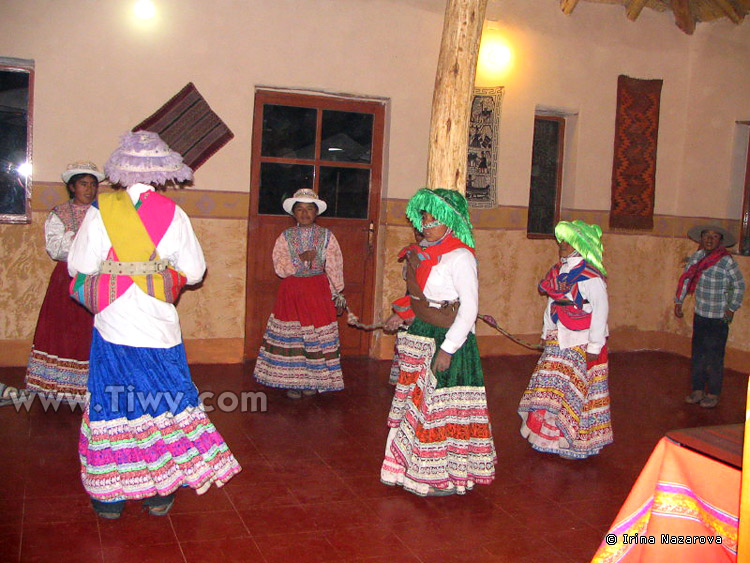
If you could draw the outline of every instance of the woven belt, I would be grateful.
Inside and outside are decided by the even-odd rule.
[[[168,260],[162,258],[161,260],[138,262],[122,262],[110,260],[106,260],[101,264],[100,273],[104,274],[133,276],[134,275],[148,275],[162,272],[168,268]]]

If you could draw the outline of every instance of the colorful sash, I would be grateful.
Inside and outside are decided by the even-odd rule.
[[[414,271],[416,286],[410,289],[410,293],[418,294],[414,290],[418,289],[421,294],[425,287],[433,266],[439,263],[442,255],[460,248],[464,248],[475,254],[474,249],[463,243],[450,232],[440,243],[424,247],[417,244],[410,245],[401,250],[399,254],[399,259],[406,258],[407,262],[407,285],[409,285],[409,268]],[[394,311],[402,318],[406,320],[413,318],[416,314],[412,308],[412,300],[411,295],[406,295],[393,302],[392,306]]]
[[[173,220],[176,204],[165,196],[152,192],[142,194],[138,207],[133,206],[130,196],[124,190],[109,194],[102,194],[94,205],[98,207],[112,245],[107,255],[108,260],[127,262],[145,262],[159,259],[156,248]],[[152,297],[170,303],[175,302],[186,282],[186,276],[171,267],[161,272],[145,275],[77,274],[70,284],[71,297],[95,314],[102,311],[123,294],[135,283],[139,288]]]
[[[567,328],[571,330],[585,330],[590,327],[591,319],[591,313],[585,312],[583,308],[585,302],[578,288],[578,283],[596,277],[604,278],[600,272],[583,259],[580,264],[567,273],[560,274],[561,263],[559,262],[552,267],[538,286],[540,291],[553,299],[550,309],[551,318],[555,324],[559,321]],[[568,292],[571,297],[567,297]]]
[[[691,266],[683,273],[679,279],[676,295],[676,299],[682,299],[682,294],[685,283],[688,283],[687,292],[688,295],[694,293],[700,278],[703,272],[716,264],[725,256],[731,255],[724,246],[720,246],[706,255],[700,260]]]

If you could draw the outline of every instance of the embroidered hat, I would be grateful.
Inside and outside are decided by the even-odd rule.
[[[688,233],[688,237],[692,240],[699,243],[701,242],[701,234],[705,231],[713,231],[722,235],[721,245],[725,247],[730,247],[737,243],[736,237],[728,230],[718,225],[712,224],[700,224],[702,225],[697,225],[689,229]]]
[[[120,137],[120,145],[112,154],[104,166],[104,172],[111,181],[126,187],[139,183],[155,185],[163,185],[170,180],[177,183],[192,180],[192,170],[183,163],[182,155],[170,149],[157,133],[142,130],[134,132],[127,132]]]
[[[74,175],[85,174],[94,176],[99,182],[103,181],[105,177],[105,174],[98,170],[97,166],[92,161],[75,161],[75,162],[68,164],[66,170],[61,175],[63,181],[66,185]]]
[[[567,221],[560,221],[555,228],[555,236],[558,242],[566,242],[572,246],[583,258],[603,274],[607,274],[606,270],[603,265],[603,246],[601,241],[602,231],[601,226],[594,224],[588,224],[581,220],[575,220],[571,222]]]
[[[440,223],[452,230],[456,237],[470,247],[474,249],[475,243],[472,231],[473,227],[469,219],[468,205],[465,197],[459,191],[440,188],[436,189],[422,188],[409,200],[406,210],[407,217],[419,232],[423,231],[422,218],[422,211],[429,213]]]
[[[292,197],[285,199],[282,205],[283,208],[288,214],[293,215],[293,208],[295,204],[299,202],[304,203],[313,203],[316,205],[319,215],[325,212],[327,208],[326,202],[319,198],[317,194],[311,189],[307,188],[303,188],[296,191]]]

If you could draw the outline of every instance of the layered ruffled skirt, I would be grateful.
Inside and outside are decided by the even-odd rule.
[[[68,288],[70,281],[66,262],[58,262],[52,274],[39,315],[25,378],[25,386],[30,391],[45,394],[56,398],[84,402],[86,393],[93,322],[93,315],[69,296]]]
[[[254,377],[258,382],[271,387],[300,390],[335,391],[343,389],[344,385],[340,361],[340,344],[337,318],[327,277],[321,274],[313,277],[287,277],[282,280],[272,314],[268,321],[254,371]]]
[[[89,495],[95,499],[107,502],[145,498],[157,495],[166,496],[182,486],[189,486],[202,495],[213,484],[220,487],[242,469],[201,407],[197,390],[191,380],[183,344],[168,349],[140,348],[108,343],[94,330],[89,381],[90,400],[83,417],[79,445],[82,482]]]
[[[596,361],[587,365],[585,349],[580,346],[561,350],[555,334],[546,340],[544,349],[518,407],[518,412],[522,419],[521,432],[535,450],[581,459],[599,453],[603,447],[613,442],[608,384],[608,358],[606,345],[602,350]]]
[[[492,436],[483,377],[475,336],[470,334],[465,344],[453,355],[450,368],[437,374],[432,373],[431,363],[448,330],[416,320],[407,333],[398,334],[399,377],[388,419],[389,432],[381,472],[381,481],[390,485],[400,485],[410,492],[420,495],[452,492],[462,495],[476,484],[490,484],[494,478],[497,459]]]

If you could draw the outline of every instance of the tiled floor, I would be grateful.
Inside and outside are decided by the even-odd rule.
[[[682,403],[687,390],[688,360],[661,352],[612,354],[610,375],[615,443],[590,461],[571,461],[534,452],[520,436],[516,406],[536,360],[532,356],[483,359],[499,464],[497,481],[461,497],[422,498],[379,483],[379,469],[387,430],[384,423],[393,389],[387,383],[389,362],[345,360],[346,391],[293,402],[274,389],[268,393],[267,412],[214,412],[210,416],[245,469],[226,486],[199,497],[189,490],[180,490],[174,508],[166,519],[146,515],[137,503],[129,503],[120,521],[99,520],[90,509],[78,476],[77,442],[80,414],[63,411],[44,413],[38,404],[29,413],[0,408],[0,561],[122,561],[144,563],[151,561],[252,561],[281,562],[328,561],[447,562],[451,561],[552,562],[585,562],[591,558],[657,440],[669,429],[743,421],[746,378],[735,372],[727,372],[722,403],[713,411]],[[260,390],[249,375],[252,365],[193,366],[193,376],[200,390]],[[0,380],[17,384],[22,380],[22,369],[1,369]]]

